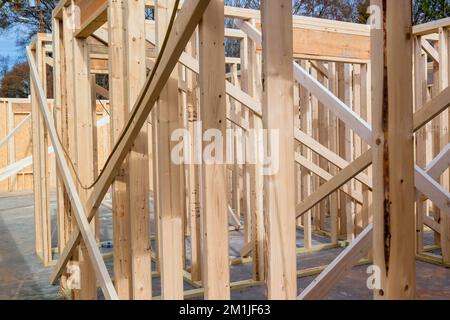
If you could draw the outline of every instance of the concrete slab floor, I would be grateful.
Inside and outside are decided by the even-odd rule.
[[[58,292],[58,286],[51,286],[48,281],[52,268],[44,267],[34,252],[34,222],[33,193],[23,193],[0,194],[0,298],[5,300],[14,299],[62,299]],[[450,300],[450,269],[417,261],[417,299],[441,299]],[[332,291],[327,298],[333,300],[337,299],[348,300],[368,300],[372,298],[372,292],[366,288],[367,276],[367,266],[360,266],[354,268]],[[297,260],[298,270],[327,265],[344,249],[336,248],[323,251],[299,255]],[[232,291],[232,299],[240,300],[245,299],[250,300],[265,299],[264,286],[258,286],[235,291]],[[111,213],[109,209],[101,207],[101,241],[107,241],[112,239],[112,230]],[[247,280],[251,278],[251,264],[231,266],[231,281]],[[243,244],[243,231],[232,231],[230,235],[230,256],[238,256],[239,251]],[[53,247],[56,247],[56,235],[55,200],[52,194],[50,205],[52,216],[52,237]],[[298,292],[300,293],[316,276],[298,278]],[[153,278],[153,291],[154,297],[160,295],[160,282],[158,278]],[[325,237],[315,235],[314,240],[315,245],[325,243],[329,240]],[[297,235],[297,244],[301,248],[303,235],[300,229]],[[113,271],[112,259],[107,259],[106,264],[111,275]],[[187,256],[189,259],[189,241],[186,241]],[[191,285],[185,283],[185,290],[194,289]],[[112,250],[106,246],[100,251],[107,252]],[[99,289],[99,299],[103,298]],[[187,265],[191,262],[188,258]]]

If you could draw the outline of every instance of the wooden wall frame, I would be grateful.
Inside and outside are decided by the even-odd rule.
[[[122,4],[111,0],[61,1],[53,12],[53,35],[38,35],[26,50],[32,79],[33,158],[36,234],[36,252],[46,264],[52,261],[49,239],[48,176],[51,161],[46,153],[50,143],[55,153],[59,255],[50,280],[66,289],[67,265],[77,263],[82,271],[82,288],[71,293],[74,299],[96,299],[95,278],[107,299],[153,299],[151,277],[162,277],[161,299],[180,299],[202,295],[207,299],[229,299],[233,289],[265,284],[268,299],[323,299],[344,275],[373,249],[374,262],[383,267],[382,288],[373,292],[376,299],[415,299],[414,261],[426,255],[423,242],[424,225],[432,228],[442,250],[442,263],[450,263],[450,244],[446,235],[450,232],[448,110],[450,95],[448,67],[448,19],[413,27],[403,8],[410,8],[411,0],[389,1],[383,12],[386,16],[387,47],[383,42],[383,31],[363,25],[291,16],[291,1],[262,1],[261,11],[224,6],[223,0],[150,1]],[[215,129],[224,136],[228,128],[238,128],[250,137],[255,130],[280,130],[280,168],[274,175],[262,176],[263,164],[259,154],[254,163],[226,165],[222,163],[176,166],[171,160],[173,130],[183,128],[194,133],[198,120],[202,121],[201,135],[208,129]],[[331,242],[323,247],[334,247],[344,239],[349,246],[328,266],[314,272],[322,272],[299,296],[296,280],[311,270],[296,270],[297,253],[318,250],[311,242],[314,232],[327,235]],[[113,217],[114,283],[109,275],[98,247],[98,211],[111,187]],[[109,159],[102,166],[99,161],[96,124],[110,122],[111,134],[104,140]],[[252,280],[230,283],[230,264],[253,263]],[[240,257],[229,257],[229,228],[244,229]],[[45,75],[46,65],[53,67],[55,96],[53,110],[47,104]],[[382,255],[386,226],[392,234],[392,244],[400,252],[396,259]],[[240,57],[224,57],[224,38],[238,39]],[[110,99],[102,119],[97,119],[97,97]],[[256,135],[245,151],[254,155],[265,142]],[[390,224],[385,224],[384,203],[386,193],[391,197]],[[144,21],[145,6],[156,8],[156,21]],[[98,74],[109,76],[109,88],[101,87],[95,80]],[[432,59],[435,83],[429,84],[427,56]],[[429,122],[439,123],[440,131],[429,140]],[[296,248],[297,229],[304,233],[304,248]],[[222,28],[224,18],[233,18],[237,29]],[[375,176],[371,170],[380,171],[387,156],[389,171]],[[383,117],[383,112],[400,104],[403,109]],[[10,129],[0,145],[6,144],[16,129]],[[154,216],[150,216],[149,194],[153,194]],[[400,16],[404,28],[391,22],[393,16]],[[197,288],[183,293],[183,281]],[[406,266],[409,280],[396,275]],[[190,240],[191,256],[186,258],[186,239]],[[383,99],[383,87],[396,92]],[[176,18],[171,22],[172,8],[179,4]],[[384,63],[390,72],[387,78],[382,73]],[[149,224],[155,223],[155,234],[150,235]],[[413,152],[426,154],[414,161]],[[407,164],[400,158],[407,152]],[[157,267],[152,273],[151,260]]]

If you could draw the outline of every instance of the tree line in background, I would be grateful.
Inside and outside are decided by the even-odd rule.
[[[32,36],[41,30],[39,11],[35,0],[0,0],[0,31],[17,31],[16,43],[19,49],[23,49],[30,40]],[[360,23],[365,23],[368,17],[367,10],[371,0],[293,0],[293,14],[329,19]],[[0,97],[26,97],[29,93],[29,71],[24,54],[14,61],[6,57],[2,56],[0,51]],[[443,18],[450,16],[450,0],[413,0],[413,24],[419,24]],[[51,32],[51,14],[59,0],[41,0],[41,8],[43,15],[43,29],[47,32]],[[246,8],[259,9],[261,0],[225,0],[226,5]],[[237,44],[230,41],[227,44],[228,55],[233,56],[238,54]],[[153,15],[152,11],[147,11],[147,17],[151,18]],[[226,21],[227,25],[231,26],[233,21]]]
[[[0,97],[16,98],[19,97],[27,97],[30,91],[29,72],[28,64],[25,62],[20,62],[13,64],[12,68],[9,66],[11,65],[9,56],[0,56]]]

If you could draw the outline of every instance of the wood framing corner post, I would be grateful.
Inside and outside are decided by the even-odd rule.
[[[161,274],[161,295],[164,300],[183,300],[183,243],[184,239],[183,228],[183,217],[184,199],[181,194],[180,187],[182,180],[182,167],[174,163],[171,158],[171,154],[174,144],[171,140],[171,134],[182,126],[182,120],[179,110],[178,87],[178,70],[175,68],[160,95],[157,106],[157,120],[154,124],[157,130],[158,164],[157,168],[158,180],[158,190],[156,194],[158,203],[158,234],[159,258]],[[167,31],[175,0],[156,0],[155,16],[156,20],[156,40],[159,51],[161,48]]]
[[[68,149],[67,122],[67,110],[66,81],[65,72],[66,68],[65,63],[65,51],[62,20],[54,17],[52,21],[53,35],[53,60],[54,102],[54,121],[60,137],[65,148]],[[57,197],[57,219],[58,241],[58,246],[59,252],[62,252],[67,242],[70,231],[70,223],[69,219],[70,205],[67,192],[64,186],[64,183],[59,172],[57,172]],[[66,282],[63,276],[61,283],[62,287],[66,289]]]
[[[264,240],[265,236],[264,225],[264,206],[263,197],[264,181],[263,177],[260,173],[262,161],[255,160],[255,163],[249,166],[250,184],[250,208],[251,212],[250,225],[250,231],[253,243],[252,259],[253,265],[253,279],[256,281],[263,281],[265,278],[265,255]],[[242,83],[243,89],[246,88],[249,95],[259,101],[261,96],[261,54],[257,52],[257,43],[249,37],[247,37],[247,48],[240,48],[247,50],[247,54],[243,54],[241,59],[247,64],[247,84]],[[259,144],[258,137],[255,133],[263,127],[261,115],[252,112],[250,116],[250,125],[254,130],[254,137],[253,145],[248,147],[256,151]],[[255,24],[254,20],[251,20],[251,25]]]
[[[146,300],[152,298],[152,289],[150,239],[149,179],[148,123],[145,121],[131,149],[129,161],[128,194],[130,201],[130,217],[131,275],[131,295],[133,300]],[[146,68],[144,68],[146,59],[145,20],[145,1],[127,1],[124,3],[125,9],[125,32],[126,36],[125,47],[128,78],[127,88],[128,94],[128,110],[130,113],[146,80]]]
[[[98,142],[94,140],[94,120],[93,107],[91,97],[89,50],[87,40],[83,39],[74,38],[73,43],[73,61],[74,72],[73,89],[73,100],[75,108],[75,119],[74,117],[76,135],[75,139],[76,143],[75,147],[77,156],[77,170],[81,181],[85,184],[91,183],[94,179],[95,174],[94,161],[94,146]],[[92,300],[97,299],[96,279],[94,270],[89,257],[88,250],[84,241],[81,241],[78,254],[78,262],[80,269],[80,290],[74,290],[74,296],[76,300]],[[85,204],[92,191],[83,189],[84,186],[78,184],[79,195],[83,204]],[[72,12],[74,21],[72,33],[78,29],[80,20],[76,7],[72,7]],[[90,225],[94,227],[94,222]]]
[[[286,0],[275,1],[269,0],[263,0],[261,4],[263,49],[263,128],[268,130],[267,154],[278,160],[278,165],[272,166],[271,175],[266,175],[264,179],[265,202],[266,213],[265,220],[267,237],[266,241],[267,247],[267,295],[269,299],[296,299],[297,288],[296,269],[296,233],[294,179],[294,127],[293,102],[293,90],[294,80],[292,64],[293,48],[293,41],[292,0]],[[278,134],[279,139],[272,142],[271,135]]]
[[[412,43],[411,0],[390,0],[386,1],[376,0],[371,3],[379,7],[382,16],[376,18],[385,23],[382,29],[373,28],[372,32],[373,128],[373,161],[374,179],[373,184],[374,246],[374,264],[381,269],[381,287],[374,291],[376,299],[414,299],[416,287],[415,282],[415,247],[414,188],[413,121],[412,62]]]
[[[203,206],[201,226],[202,234],[202,278],[205,290],[205,299],[214,300],[230,300],[228,237],[228,228],[227,185],[226,166],[223,159],[217,159],[218,152],[224,154],[226,141],[226,111],[224,29],[224,0],[211,0],[199,25],[199,38],[200,46],[199,50],[200,64],[200,91],[201,119],[204,133],[208,129],[219,130],[222,137],[223,146],[219,141],[215,141],[216,147],[216,161],[212,164],[202,164],[202,196]],[[211,142],[203,143],[204,148],[208,146]]]
[[[149,206],[149,175],[147,122],[144,122],[141,129],[133,143],[130,152],[113,184],[113,211],[115,284],[120,298],[138,300],[151,299],[151,268],[149,246],[149,221],[150,217]],[[145,9],[143,1],[130,1],[122,2],[109,0],[108,17],[110,42],[109,46],[110,58],[110,95],[112,144],[116,143],[121,135],[132,108],[135,104],[144,85],[146,76],[145,67]]]
[[[34,142],[32,146],[32,154],[34,159],[33,164],[33,178],[34,200],[35,229],[35,247],[36,253],[42,260],[44,250],[42,230],[42,209],[40,204],[42,199],[40,191],[41,186],[39,152],[40,147],[39,144],[40,139],[39,132],[40,117],[39,112],[36,96],[36,90],[34,85],[31,81],[30,88],[31,94],[32,122],[32,141]],[[33,55],[36,55],[35,51],[33,51]]]
[[[63,149],[59,141],[54,123],[50,113],[47,107],[47,101],[39,77],[34,56],[33,56],[29,47],[27,49],[27,55],[30,68],[30,73],[33,84],[35,88],[35,92],[39,103],[40,113],[43,117],[54,149],[57,162],[58,170],[63,176],[64,184],[70,195],[71,205],[74,211],[74,215],[82,237],[87,247],[90,260],[94,267],[95,273],[106,299],[112,299],[116,300],[118,298],[99,250],[89,222],[85,215],[84,209],[77,191],[75,183],[71,175],[68,163],[65,158]],[[73,240],[71,247],[76,249],[76,244]]]
[[[125,124],[127,112],[128,114],[127,87],[125,53],[125,8],[123,3],[115,0],[109,0],[108,11],[109,60],[110,118],[111,116],[111,148],[113,148],[118,139]],[[114,284],[120,299],[125,300],[131,299],[131,267],[130,234],[131,228],[130,224],[129,203],[129,198],[127,192],[127,177],[129,173],[128,167],[129,157],[127,156],[122,165],[112,185],[113,227],[114,257]]]
[[[126,130],[122,131],[123,135],[123,139],[119,140],[116,146],[110,156],[110,160],[105,167],[86,204],[87,212],[89,212],[88,221],[92,220],[103,199],[111,184],[115,179],[117,174],[129,152],[131,146],[140,132],[170,75],[174,68],[208,5],[210,0],[190,0],[185,2],[182,8],[179,12],[173,28],[169,35],[167,43],[166,52],[162,57],[159,66],[155,69],[154,76],[148,76],[144,86],[140,92],[139,97],[133,108],[133,117],[128,120]],[[71,233],[68,244],[60,256],[51,276],[51,283],[55,283],[56,279],[58,279],[70,257],[84,234],[84,230],[77,230]],[[116,92],[121,92],[120,89]]]
[[[40,174],[39,175],[40,182],[39,183],[41,212],[40,217],[43,250],[42,255],[42,261],[46,264],[52,262],[51,241],[51,229],[49,205],[49,160],[47,150],[49,144],[48,133],[44,123],[43,117],[39,114],[39,118],[36,126],[38,133],[37,135],[38,139],[36,143],[38,147],[38,161]],[[47,77],[46,76],[45,51],[44,52],[46,34],[38,33],[36,43],[36,59],[38,72],[46,94],[47,90],[46,81]]]
[[[450,33],[448,28],[439,28],[439,56],[440,60],[439,67],[439,92],[449,87],[450,60],[449,53],[449,37]],[[440,212],[440,217],[441,231],[440,235],[441,247],[443,261],[446,265],[450,263],[450,217],[443,212]],[[449,142],[449,133],[448,129],[449,123],[449,110],[439,116],[440,125],[439,150],[443,150]],[[440,181],[444,188],[448,190],[450,181],[449,172],[446,170]]]

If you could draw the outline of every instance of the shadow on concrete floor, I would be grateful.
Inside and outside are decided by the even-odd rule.
[[[34,224],[33,193],[21,193],[19,194],[0,194],[0,299],[62,299],[58,294],[58,287],[49,285],[49,278],[52,268],[45,268],[34,252]],[[450,299],[450,269],[422,262],[417,262],[417,299]],[[331,292],[326,299],[339,300],[372,300],[372,292],[366,288],[367,276],[367,266],[360,266],[354,268]],[[344,249],[336,248],[323,251],[299,255],[297,260],[298,270],[327,265]],[[232,291],[231,298],[238,300],[242,299],[256,300],[265,298],[265,288],[260,286]],[[101,241],[111,240],[112,234],[111,211],[102,207],[101,212]],[[240,281],[250,279],[252,270],[251,264],[231,266],[231,281]],[[230,235],[230,254],[236,256],[243,244],[243,231],[236,232],[232,231]],[[298,292],[300,293],[316,276],[298,278]],[[152,280],[154,297],[160,295],[160,281],[157,277]],[[314,235],[314,244],[326,243],[328,239],[322,236]],[[110,273],[113,272],[113,260],[108,258],[105,262]],[[301,247],[303,235],[300,229],[297,233],[297,245]],[[186,240],[187,258],[189,258],[189,241]],[[194,288],[185,282],[185,291]],[[53,243],[55,243],[56,232],[52,232]],[[54,209],[51,222],[55,225]],[[102,247],[103,252],[111,251]],[[99,299],[103,298],[99,289]],[[155,249],[155,242],[151,244]],[[156,269],[153,263],[152,270]]]

